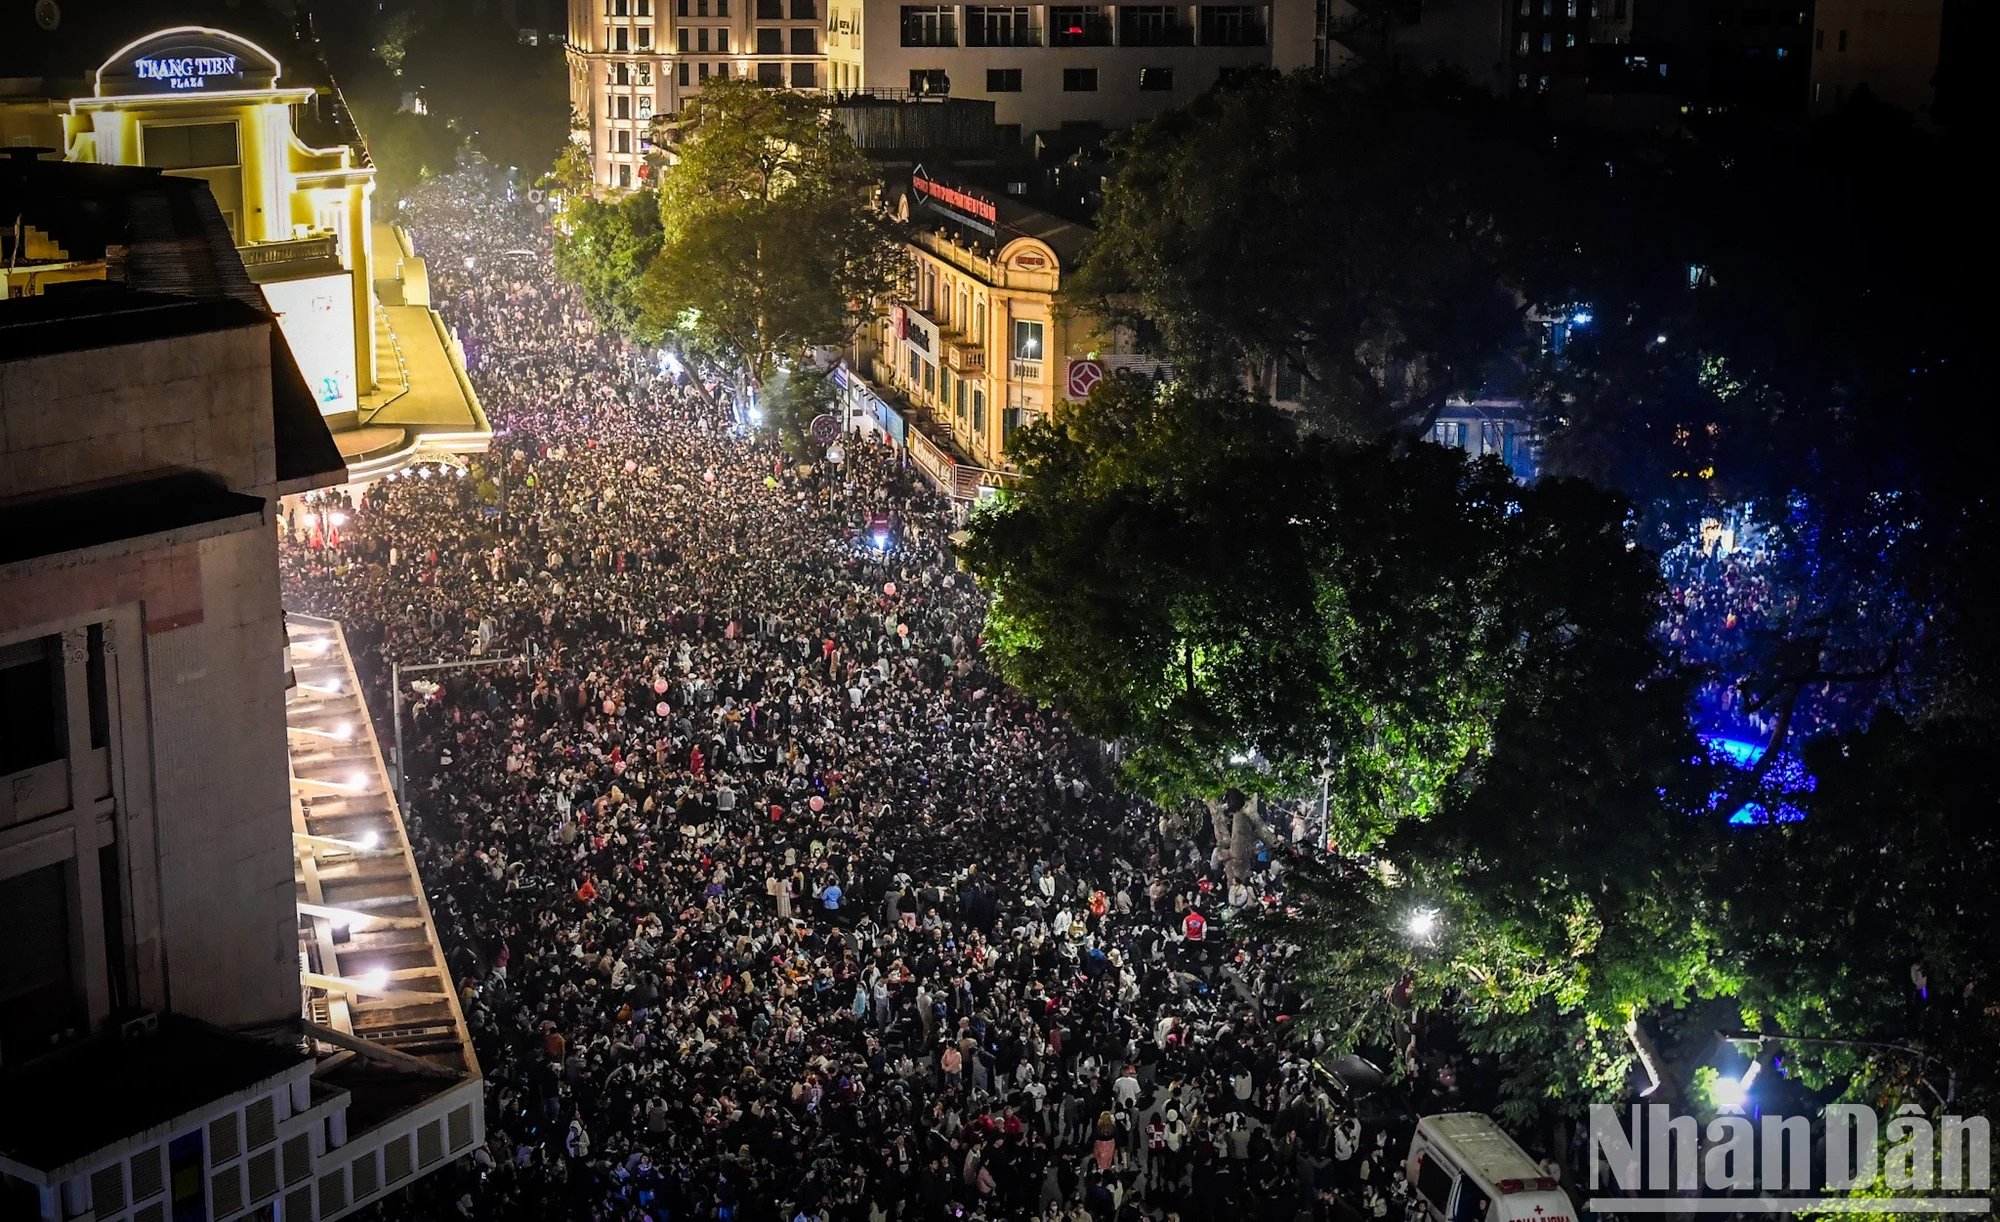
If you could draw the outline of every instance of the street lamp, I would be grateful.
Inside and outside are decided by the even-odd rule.
[[[1439,928],[1439,912],[1433,908],[1419,908],[1412,911],[1406,921],[1405,930],[1413,940],[1420,942],[1429,942]]]

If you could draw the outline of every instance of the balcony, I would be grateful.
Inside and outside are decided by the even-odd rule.
[[[1113,25],[1100,8],[1050,7],[1049,12],[1049,45],[1058,47],[1073,46],[1113,46]]]
[[[1119,45],[1131,47],[1191,46],[1194,42],[1194,27],[1175,19],[1179,10],[1162,7],[1139,7],[1125,6],[1119,10]]]
[[[1000,47],[1038,47],[1043,45],[1043,31],[1041,26],[1026,23],[988,22],[982,25],[969,23],[966,32],[966,46],[971,47],[993,48]]]
[[[983,348],[975,344],[955,341],[948,341],[943,345],[945,361],[948,367],[962,374],[983,373],[986,367],[985,354]]]
[[[1016,358],[1009,361],[1008,374],[1010,382],[1039,383],[1043,377],[1043,363],[1038,360],[1025,360]]]
[[[245,268],[268,268],[290,263],[306,262],[323,259],[338,259],[337,239],[332,234],[291,240],[256,244],[237,248]]]

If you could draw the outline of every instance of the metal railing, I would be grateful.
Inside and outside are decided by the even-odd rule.
[[[250,245],[237,248],[245,267],[269,266],[309,260],[337,258],[337,239],[331,235]]]

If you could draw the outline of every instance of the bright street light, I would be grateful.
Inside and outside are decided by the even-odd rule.
[[[1436,909],[1421,908],[1413,911],[1408,918],[1406,924],[1406,932],[1414,939],[1421,941],[1429,940],[1436,932],[1439,922],[1439,915]]]

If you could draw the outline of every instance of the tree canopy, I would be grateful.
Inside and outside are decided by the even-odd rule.
[[[674,160],[661,176],[658,198],[663,242],[638,291],[642,327],[651,332],[683,331],[706,350],[727,355],[761,384],[786,360],[798,361],[812,345],[844,343],[900,267],[892,222],[880,206],[873,171],[829,115],[825,99],[796,91],[761,88],[747,81],[713,81],[688,102],[678,121]]]
[[[640,284],[663,244],[658,199],[653,192],[644,190],[606,199],[579,192],[564,192],[554,224],[553,246],[557,273],[581,288],[586,305],[599,323],[628,334],[637,330],[643,312],[639,299]]]
[[[1180,377],[1212,385],[1241,386],[1244,374],[1280,366],[1298,376],[1316,425],[1338,435],[1367,438],[1391,428],[1426,427],[1448,396],[1480,382],[1493,362],[1524,347],[1524,304],[1507,274],[1525,235],[1505,219],[1535,214],[1535,149],[1517,136],[1507,113],[1483,95],[1429,78],[1385,80],[1373,72],[1332,76],[1256,74],[1214,90],[1135,129],[1124,139],[1086,260],[1065,291],[1074,303],[1131,326],[1174,363]]]

